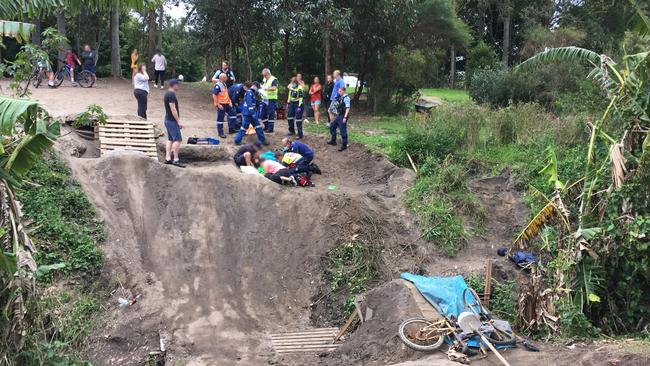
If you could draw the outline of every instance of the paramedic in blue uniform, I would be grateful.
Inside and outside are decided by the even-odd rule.
[[[305,172],[310,173],[321,174],[320,168],[315,164],[313,164],[314,154],[313,150],[307,145],[299,141],[294,141],[288,138],[284,138],[282,141],[286,152],[290,152],[300,154],[302,157],[294,164],[296,165],[294,169],[295,173],[301,173]]]
[[[237,122],[234,131],[230,131],[235,134],[243,122],[242,113],[243,98],[245,92],[243,88],[243,84],[239,83],[235,84],[228,88],[228,92],[233,106],[234,111],[236,112],[237,118]]]
[[[242,115],[243,113],[243,122],[235,138],[235,144],[240,145],[244,135],[251,124],[253,125],[259,141],[264,145],[269,145],[265,137],[262,126],[259,123],[258,118],[256,94],[257,94],[258,83],[245,82],[244,87],[245,92]]]
[[[286,150],[286,151],[300,154],[303,158],[308,164],[312,162],[314,158],[314,154],[312,149],[304,143],[299,141],[295,141],[289,138],[283,138],[282,142]]]
[[[350,111],[351,103],[349,95],[346,92],[345,86],[343,86],[338,89],[338,97],[335,99],[330,108],[336,116],[335,120],[330,125],[331,140],[326,143],[330,145],[336,145],[336,133],[337,127],[340,131],[342,144],[338,151],[343,151],[347,149],[347,145],[348,141],[347,136],[347,125]]]

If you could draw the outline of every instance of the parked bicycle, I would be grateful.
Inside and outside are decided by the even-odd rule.
[[[89,88],[93,86],[96,82],[96,78],[95,74],[87,70],[83,70],[79,72],[75,72],[75,81],[83,88]],[[72,70],[66,63],[56,72],[54,79],[54,86],[58,87],[62,84],[65,79],[71,80],[71,74]]]

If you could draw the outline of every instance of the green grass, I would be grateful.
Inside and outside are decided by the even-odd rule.
[[[372,150],[384,154],[389,154],[396,141],[405,133],[409,125],[417,122],[408,118],[402,117],[382,117],[371,119],[350,119],[348,126],[348,137],[350,141],[362,144],[367,146]],[[320,126],[317,126],[313,123],[309,123],[304,125],[306,132],[321,134],[329,136],[329,130],[322,121]],[[313,122],[313,118],[308,119]],[[326,115],[324,119],[326,122]]]
[[[425,88],[420,90],[420,93],[424,96],[433,96],[438,97],[445,101],[449,103],[470,103],[471,100],[467,91],[463,90],[456,89],[436,88]]]
[[[108,289],[100,288],[98,281],[103,258],[98,244],[104,240],[103,223],[97,219],[95,211],[81,187],[73,178],[68,167],[55,153],[51,153],[38,162],[26,178],[31,183],[16,192],[22,204],[25,218],[33,221],[32,239],[39,250],[34,257],[39,265],[63,263],[65,267],[59,271],[50,272],[47,276],[38,278],[39,296],[26,304],[28,308],[26,318],[30,325],[25,336],[26,343],[22,353],[16,357],[21,365],[58,365],[77,366],[90,364],[77,360],[76,354],[101,319],[99,315],[102,299]],[[44,285],[58,290],[44,293]]]

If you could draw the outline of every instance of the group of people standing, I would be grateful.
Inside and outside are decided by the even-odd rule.
[[[223,61],[221,66],[214,74],[211,80],[215,83],[212,91],[214,107],[216,111],[216,126],[219,137],[223,139],[227,137],[225,131],[227,125],[229,134],[235,134],[234,141],[236,145],[241,145],[244,136],[249,128],[253,128],[261,145],[268,145],[265,133],[274,133],[277,109],[279,104],[279,81],[268,68],[262,69],[262,82],[252,81],[238,84],[235,74],[227,61]],[[320,124],[320,107],[324,98],[328,116],[328,121],[331,137],[327,144],[337,146],[337,130],[340,131],[342,145],[338,151],[347,150],[347,125],[351,104],[340,70],[336,70],[333,74],[327,76],[327,83],[324,87],[316,76],[308,90],[301,74],[297,73],[287,86],[287,110],[288,136],[295,136],[298,140],[304,137],[303,126],[306,94],[309,94],[309,102],[313,110],[316,124]],[[181,167],[185,165],[178,159],[178,152],[182,139],[178,103],[175,93],[180,81],[172,78],[168,83],[169,88],[164,98],[165,118],[168,140],[166,148],[166,163]],[[134,95],[137,101],[137,114],[146,120],[150,80],[145,63],[138,63],[139,55],[137,49],[131,54]],[[154,64],[156,77],[154,88],[164,88],[166,63],[166,59],[159,51],[150,60]]]
[[[217,111],[216,123],[219,137],[226,138],[224,127],[227,116],[229,133],[237,133],[234,143],[241,144],[241,138],[251,124],[254,128],[261,143],[265,142],[265,133],[274,133],[279,94],[279,82],[267,67],[262,70],[262,81],[237,84],[237,79],[228,62],[223,60],[221,67],[213,75],[212,80],[215,84],[213,91],[213,103]],[[347,123],[350,111],[351,101],[346,92],[346,87],[340,71],[336,70],[332,75],[327,75],[327,83],[324,88],[317,76],[313,81],[308,90],[301,73],[297,73],[290,81],[287,87],[286,115],[288,126],[288,136],[295,136],[299,139],[304,137],[303,124],[305,112],[306,92],[309,96],[309,102],[314,113],[315,124],[320,124],[320,107],[324,98],[325,100],[331,137],[328,144],[336,146],[336,132],[340,131],[342,142],[340,151],[347,149]]]

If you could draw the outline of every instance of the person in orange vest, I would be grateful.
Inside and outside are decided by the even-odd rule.
[[[219,80],[213,90],[213,104],[216,109],[217,107],[217,131],[220,138],[226,138],[223,126],[226,115],[228,116],[228,121],[229,133],[233,133],[236,132],[236,122],[237,116],[232,106],[232,102],[230,98],[226,84],[228,76],[224,73],[219,75]]]

